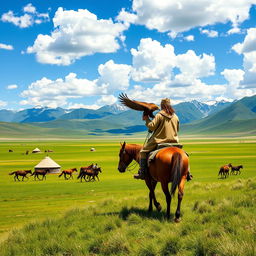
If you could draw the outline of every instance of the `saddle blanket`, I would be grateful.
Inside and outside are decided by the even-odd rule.
[[[159,151],[163,148],[168,147],[177,147],[182,149],[183,145],[182,144],[172,143],[174,144],[170,143],[161,143],[163,144],[158,144],[157,149],[153,151],[150,152],[148,157],[148,161],[147,162],[149,167],[150,162],[154,160],[155,158],[155,157]]]

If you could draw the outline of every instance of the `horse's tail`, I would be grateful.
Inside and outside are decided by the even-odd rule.
[[[175,193],[176,189],[179,184],[181,180],[181,176],[182,162],[182,157],[180,153],[176,152],[173,155],[172,159],[173,165],[172,163],[173,179],[171,188],[171,192],[170,190],[172,197]]]
[[[9,173],[9,175],[11,175],[15,174],[15,170],[14,172]]]
[[[60,178],[63,174],[63,171],[59,176]]]

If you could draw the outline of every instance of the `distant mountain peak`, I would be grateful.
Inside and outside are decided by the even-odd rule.
[[[106,105],[100,108],[99,110],[101,111],[110,112],[114,114],[117,114],[128,110],[125,106],[115,103],[114,104],[108,105]]]
[[[215,106],[224,104],[228,103],[232,103],[234,101],[232,100],[223,99],[221,100],[215,100],[204,102],[206,104],[210,106],[214,105]]]

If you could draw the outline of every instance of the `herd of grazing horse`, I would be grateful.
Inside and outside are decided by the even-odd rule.
[[[185,151],[177,147],[169,147],[160,149],[148,167],[148,171],[145,178],[145,182],[149,190],[149,204],[148,211],[152,211],[153,207],[152,202],[157,210],[161,211],[162,208],[160,204],[156,199],[155,190],[157,184],[159,181],[166,198],[167,209],[165,214],[168,220],[170,217],[170,208],[172,196],[175,194],[176,189],[178,189],[178,202],[175,214],[175,221],[180,222],[180,210],[183,197],[185,184],[189,170],[189,158]],[[126,144],[124,141],[119,152],[119,157],[118,170],[122,173],[126,171],[133,160],[139,163],[140,159],[140,151],[143,146],[136,144]],[[96,181],[96,177],[99,181],[98,173],[102,172],[100,167],[96,164],[92,164],[88,166],[80,168],[80,172],[77,178],[81,181]],[[37,178],[40,180],[46,179],[46,175],[49,171],[49,169],[44,170],[37,170],[33,173],[29,170],[18,171],[10,173],[10,175],[15,175],[14,180],[19,179],[18,176],[22,176],[22,181],[26,177],[28,180],[27,174],[31,174],[35,179]],[[244,167],[241,165],[233,167],[231,163],[221,167],[217,176],[221,175],[221,178],[227,178],[231,173],[236,175],[241,173],[240,169]],[[63,175],[65,179],[73,179],[73,172],[78,172],[76,168],[63,170],[59,177]],[[171,181],[172,185],[169,191],[168,185]],[[42,175],[42,179],[38,178]]]
[[[220,174],[221,178],[227,178],[230,174],[235,175],[239,174],[240,176],[241,172],[240,169],[243,169],[243,165],[233,166],[230,162],[229,164],[222,166],[221,165],[218,175],[219,176]]]
[[[95,177],[99,182],[99,178],[98,176],[101,171],[102,173],[101,167],[100,167],[96,164],[91,164],[91,165],[84,167],[80,167],[80,172],[77,178],[78,179],[82,182],[83,179],[88,182],[89,181],[96,181]],[[50,169],[42,169],[38,170],[34,170],[33,174],[31,170],[19,170],[9,173],[9,175],[14,175],[14,181],[18,180],[19,181],[20,181],[19,177],[22,177],[22,181],[24,181],[24,178],[29,179],[28,174],[30,174],[30,176],[34,176],[34,180],[46,180],[46,174],[50,172]],[[63,170],[59,176],[60,177],[63,175],[66,181],[67,180],[73,178],[73,172],[78,172],[76,168],[71,168],[73,169],[69,169]]]

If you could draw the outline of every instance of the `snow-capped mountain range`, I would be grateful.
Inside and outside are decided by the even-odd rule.
[[[6,122],[27,123],[46,122],[55,120],[72,119],[99,119],[104,118],[108,116],[119,115],[125,112],[130,110],[124,106],[119,104],[115,104],[111,105],[106,105],[96,110],[92,109],[87,109],[83,108],[75,109],[51,108],[37,106],[33,108],[16,111],[8,110],[4,109],[0,110],[0,121]],[[174,108],[180,118],[181,123],[188,123],[192,121],[200,119],[220,110],[232,103],[231,102],[223,101],[216,102],[215,104],[207,104],[195,100],[188,102],[184,102],[174,105]],[[138,112],[134,112],[135,115],[142,115]]]

